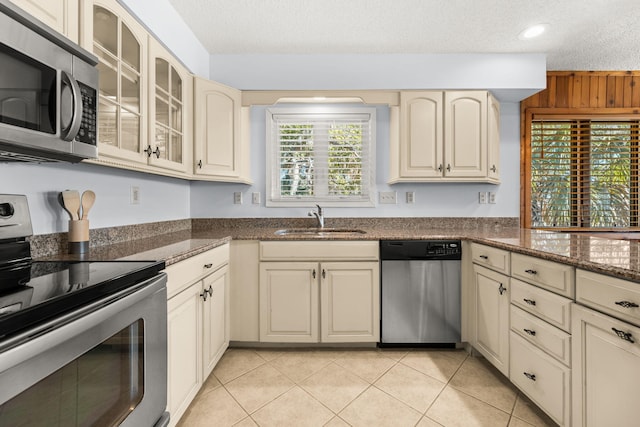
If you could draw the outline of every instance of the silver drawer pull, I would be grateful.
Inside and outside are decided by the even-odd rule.
[[[612,327],[611,329],[615,332],[618,337],[622,339],[631,343],[635,343],[635,341],[633,338],[631,333],[628,333],[617,329]]]
[[[533,381],[536,381],[536,376],[537,375],[526,372],[523,372],[524,376]]]
[[[528,269],[524,271],[526,272],[525,273],[531,274],[532,275],[536,275],[537,273],[537,271],[532,269]]]
[[[536,306],[536,301],[534,300],[524,298],[523,301],[529,305],[534,306]]]
[[[523,330],[529,335],[531,336],[535,336],[536,335],[536,331],[529,329],[524,328]]]
[[[484,255],[479,255],[479,258],[486,260],[488,260],[488,256]]]
[[[639,307],[639,305],[633,302],[627,301],[618,301],[614,303],[625,308],[635,308]]]
[[[212,263],[208,263],[204,265],[204,268],[208,268],[206,269],[212,268],[213,264]]]

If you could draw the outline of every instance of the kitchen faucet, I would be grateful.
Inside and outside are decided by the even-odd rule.
[[[324,228],[324,221],[323,212],[322,208],[318,205],[316,205],[317,209],[316,211],[313,210],[308,213],[308,216],[315,216],[317,220],[318,224],[318,228]]]

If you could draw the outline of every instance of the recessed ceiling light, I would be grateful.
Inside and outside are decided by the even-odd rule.
[[[531,26],[521,32],[518,36],[519,39],[526,40],[534,38],[539,36],[545,32],[548,26],[547,24],[537,24],[532,26]]]

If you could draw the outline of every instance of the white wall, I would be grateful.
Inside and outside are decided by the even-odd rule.
[[[397,191],[399,202],[395,205],[382,205],[366,208],[329,208],[325,210],[327,217],[387,217],[394,216],[405,217],[418,216],[441,217],[519,217],[519,103],[501,103],[501,185],[484,184],[426,183],[386,184],[389,176],[389,119],[388,108],[379,106],[377,112],[376,183],[378,191]],[[297,217],[306,215],[310,208],[268,208],[264,206],[265,192],[265,107],[253,107],[251,114],[251,166],[253,185],[199,182],[191,183],[191,215],[198,218],[215,217]],[[492,191],[496,193],[496,204],[478,204],[478,191]],[[243,192],[243,205],[233,205],[233,193],[237,191]],[[405,204],[405,191],[415,191],[415,204]],[[251,204],[252,192],[261,192],[261,205]]]
[[[145,174],[87,164],[54,163],[50,164],[12,164],[0,163],[0,194],[26,194],[28,201],[35,235],[57,232],[64,232],[68,230],[68,216],[57,200],[58,192],[67,189],[75,189],[81,192],[88,189],[94,190],[97,196],[95,204],[89,214],[90,228],[96,228],[190,218],[190,187],[188,181]],[[140,204],[130,204],[130,186],[138,186],[140,190]]]

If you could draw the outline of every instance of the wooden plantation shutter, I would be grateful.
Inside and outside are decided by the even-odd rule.
[[[372,150],[375,134],[375,108],[366,113],[345,112],[335,113],[278,112],[271,115],[270,137],[271,145],[269,151],[273,157],[271,161],[271,202],[340,202],[371,203],[373,176],[373,155]]]
[[[638,227],[638,166],[639,120],[591,117],[567,118],[560,116],[534,116],[531,122],[530,153],[530,203],[532,227],[586,228]]]

